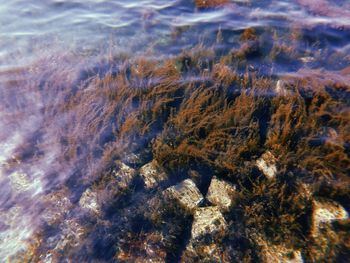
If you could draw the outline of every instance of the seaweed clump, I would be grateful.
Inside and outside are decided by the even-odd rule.
[[[230,1],[226,0],[194,0],[195,6],[200,9],[215,8],[222,7],[230,3]]]
[[[320,227],[323,238],[321,243],[311,232],[316,198],[329,198],[349,211],[350,119],[348,114],[350,87],[342,72],[331,72],[326,80],[316,71],[302,71],[279,78],[248,70],[249,60],[261,51],[258,34],[255,29],[246,29],[241,36],[241,50],[217,57],[214,50],[200,45],[176,57],[159,60],[153,60],[142,57],[130,59],[116,58],[114,67],[103,75],[97,74],[75,86],[74,92],[64,93],[58,86],[46,84],[38,92],[45,97],[65,101],[57,104],[48,103],[44,111],[46,120],[56,120],[63,114],[67,117],[54,125],[60,149],[59,161],[75,168],[68,178],[50,194],[56,196],[64,190],[75,213],[58,211],[59,219],[51,223],[47,221],[37,235],[52,240],[66,234],[72,243],[57,242],[49,245],[43,243],[35,244],[32,260],[40,260],[49,255],[59,261],[66,257],[77,260],[82,255],[101,261],[145,261],[153,259],[166,262],[213,260],[217,262],[248,262],[281,260],[276,251],[283,250],[287,256],[302,257],[309,261],[333,261],[349,254],[349,242],[348,219],[331,218]],[[218,179],[235,186],[234,205],[223,211],[205,198],[211,182]],[[197,190],[189,190],[203,197],[189,209],[165,195],[170,189],[177,192],[185,180]],[[208,223],[211,230],[197,235],[194,227],[202,220],[201,213],[215,214],[218,220]],[[256,161],[263,156],[271,156],[276,166],[273,176],[267,177]],[[166,176],[159,177],[144,172],[145,166],[153,161]],[[227,1],[196,1],[198,6],[213,7]],[[276,46],[271,51],[273,56],[280,56],[282,52],[297,54]],[[89,210],[91,199],[97,209]],[[152,176],[152,184],[148,183],[147,176]],[[237,58],[243,61],[239,64],[235,63]]]

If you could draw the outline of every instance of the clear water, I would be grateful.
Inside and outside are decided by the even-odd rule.
[[[307,0],[287,1],[232,1],[231,5],[216,10],[198,11],[191,1],[159,1],[10,1],[2,1],[0,22],[1,28],[1,53],[2,68],[13,65],[19,59],[38,59],[38,56],[48,56],[56,52],[68,51],[90,57],[103,52],[115,52],[119,51],[140,53],[150,51],[154,54],[160,53],[167,55],[180,52],[184,48],[188,48],[202,41],[207,44],[215,38],[219,25],[221,29],[234,32],[250,27],[263,27],[276,26],[280,28],[300,27],[311,28],[317,25],[325,25],[336,30],[342,28],[348,29],[350,25],[349,16],[349,3],[345,1],[311,1]],[[340,36],[338,40],[344,44],[336,48],[347,48],[347,41]],[[174,39],[174,33],[183,31],[183,35]],[[232,45],[236,44],[231,38]]]
[[[288,74],[300,75],[300,69],[321,70],[326,76],[341,79],[349,86],[350,48],[350,1],[344,0],[263,0],[259,1],[233,0],[223,7],[203,10],[197,8],[191,0],[90,0],[82,1],[46,0],[0,0],[0,263],[27,246],[25,242],[41,226],[44,206],[41,198],[63,185],[71,175],[81,169],[79,162],[65,162],[61,157],[62,150],[58,134],[65,129],[66,121],[75,109],[62,111],[62,114],[47,111],[51,108],[56,110],[60,108],[63,98],[72,91],[84,74],[89,77],[89,71],[103,75],[109,62],[122,54],[132,60],[137,55],[158,61],[178,55],[200,44],[225,52],[239,47],[239,35],[247,28],[253,27],[266,32],[261,37],[266,48],[273,44],[270,28],[281,34],[293,28],[302,29],[306,36],[296,44],[300,57],[294,61],[267,61],[258,57],[250,61],[250,67],[256,69],[262,74],[280,76]],[[88,181],[89,172],[97,170],[100,164],[97,160],[83,168],[83,179]],[[53,93],[40,91],[47,85],[63,90],[60,98]],[[223,41],[216,41],[220,33]]]

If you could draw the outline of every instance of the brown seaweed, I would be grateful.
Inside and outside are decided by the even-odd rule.
[[[24,261],[39,261],[47,254],[59,261],[64,258],[79,259],[79,253],[83,253],[95,260],[114,260],[122,262],[142,262],[151,258],[171,262],[193,259],[205,260],[205,246],[201,243],[196,256],[185,250],[189,239],[192,216],[171,201],[161,199],[163,189],[191,177],[204,195],[211,179],[215,175],[238,186],[238,204],[223,214],[229,226],[219,241],[222,247],[217,250],[223,262],[237,261],[252,262],[265,258],[262,246],[257,240],[268,240],[268,244],[276,246],[282,244],[291,249],[301,250],[307,261],[334,261],[349,254],[349,240],[348,221],[338,222],[322,229],[329,240],[317,240],[309,235],[312,205],[312,196],[332,198],[349,210],[350,136],[349,99],[350,87],[347,70],[324,73],[312,70],[303,70],[281,77],[260,74],[248,69],[250,57],[266,55],[266,62],[282,59],[295,60],[300,55],[295,43],[288,43],[277,36],[270,52],[262,52],[258,29],[248,28],[240,36],[240,48],[217,58],[214,49],[199,45],[175,57],[158,60],[141,57],[129,59],[117,57],[111,62],[107,70],[92,70],[75,75],[77,79],[65,72],[43,74],[45,80],[36,91],[45,102],[42,110],[44,121],[42,129],[53,136],[59,150],[57,159],[67,167],[75,167],[63,181],[63,187],[57,182],[57,188],[65,189],[72,203],[77,203],[82,193],[89,188],[98,193],[101,215],[92,215],[77,207],[74,211],[81,216],[75,222],[69,213],[62,215],[61,220],[73,220],[78,226],[88,220],[82,232],[61,249],[54,250],[44,242],[59,226],[46,226],[36,232],[39,242],[33,242]],[[153,158],[169,175],[169,181],[147,190],[136,170]],[[277,157],[278,167],[276,178],[268,181],[254,163],[267,150]],[[133,153],[140,159],[134,163],[135,175],[125,188],[114,176]],[[216,7],[227,3],[227,1],[195,1],[198,8]],[[37,158],[36,154],[26,154],[25,149],[18,149],[18,159]],[[296,30],[292,38],[297,42],[302,33]],[[71,86],[74,92],[65,90],[66,85]],[[51,195],[58,195],[59,190],[53,189]],[[40,148],[42,140],[38,140],[36,147]]]

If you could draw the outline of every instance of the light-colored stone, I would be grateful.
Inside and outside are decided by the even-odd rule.
[[[219,179],[215,177],[214,176],[210,184],[207,195],[207,199],[214,205],[218,206],[222,211],[226,211],[227,210],[231,207],[233,203],[233,199],[236,192],[236,190],[235,186],[234,186],[229,183]]]
[[[9,226],[17,225],[16,224],[18,219],[23,211],[22,207],[20,207],[16,205],[16,206],[11,207],[9,210],[5,211],[0,211],[0,218],[1,222]]]
[[[22,172],[14,171],[16,172],[11,173],[9,176],[11,183],[13,189],[20,192],[25,191],[30,187],[30,181],[27,174],[26,174]]]
[[[133,153],[129,155],[124,158],[123,161],[128,164],[133,164],[131,165],[139,164],[141,161],[140,156]]]
[[[41,183],[39,179],[36,179],[32,180],[26,173],[19,171],[15,171],[9,175],[11,186],[14,191],[15,192],[20,193],[28,191],[31,191],[32,195],[33,196],[34,196],[39,193],[42,192],[42,187]]]
[[[174,186],[168,188],[163,192],[165,196],[175,199],[187,210],[191,211],[198,206],[198,205],[203,199],[203,197],[199,190],[195,184],[191,179],[187,179]]]
[[[146,188],[152,188],[156,186],[161,182],[167,179],[167,174],[159,167],[158,163],[154,160],[151,162],[146,164],[140,168],[139,173],[143,179],[145,184]]]
[[[128,187],[133,179],[134,179],[136,175],[136,171],[134,169],[119,161],[116,162],[116,163],[119,168],[120,169],[117,169],[113,172],[115,177],[118,182],[118,186],[122,189],[124,189]]]
[[[227,228],[227,224],[225,220],[218,207],[212,206],[210,207],[205,207],[197,208],[194,214],[194,219],[191,232],[192,238],[192,239],[196,239],[208,234],[210,235],[214,235],[223,231]]]
[[[313,237],[317,237],[319,234],[319,229],[322,228],[322,225],[331,223],[332,221],[339,220],[347,219],[349,217],[347,212],[344,207],[343,207],[339,204],[333,201],[329,200],[314,200],[313,203],[312,222],[312,226],[311,233]]]
[[[305,63],[310,63],[315,61],[316,59],[314,57],[308,56],[304,56],[306,57],[300,57],[300,59],[299,60],[304,63],[307,64]]]
[[[256,164],[260,171],[270,180],[276,177],[277,171],[276,163],[276,159],[273,154],[269,151],[266,151],[256,162]]]
[[[181,262],[192,262],[193,258],[197,258],[199,262],[214,262],[212,263],[221,262],[228,262],[222,260],[222,250],[220,246],[220,244],[213,243],[207,244],[199,242],[191,241],[186,247],[186,249],[183,254],[181,260]]]
[[[137,246],[132,249],[123,250],[122,248],[118,248],[118,252],[116,254],[116,260],[123,262],[134,262],[157,263],[161,263],[166,262],[166,258],[167,254],[163,246],[161,245],[164,239],[163,235],[159,232],[154,232],[148,233],[138,235],[138,239]]]
[[[266,246],[262,249],[262,253],[263,259],[262,257],[263,262],[268,263],[303,263],[304,261],[302,257],[301,251],[286,248],[284,245],[279,245],[275,246],[269,245],[271,246]]]
[[[270,241],[265,240],[260,234],[254,235],[250,237],[255,241],[257,245],[260,249],[261,262],[266,263],[302,263],[304,262],[301,251],[288,247],[283,243],[281,243],[278,245],[274,245],[269,242]]]
[[[89,187],[82,195],[79,201],[79,205],[83,208],[90,210],[97,214],[101,213],[100,212],[100,207],[97,201],[97,193],[92,191]]]
[[[334,258],[330,253],[330,247],[337,246],[340,242],[344,242],[332,226],[331,222],[338,220],[344,220],[348,219],[348,214],[346,210],[339,204],[334,201],[326,199],[318,199],[313,201],[312,219],[311,224],[311,229],[310,233],[313,241],[309,249],[310,254],[314,262],[333,262]]]
[[[67,248],[71,248],[76,247],[80,244],[85,235],[86,235],[87,231],[84,227],[75,220],[73,219],[69,219],[71,220],[65,220],[59,225],[60,233],[47,239],[47,243],[51,246],[54,247],[51,251],[50,250],[51,254],[56,254],[58,255],[63,253]],[[55,262],[58,260],[52,260]]]
[[[47,207],[43,212],[41,215],[42,219],[48,223],[50,225],[55,224],[62,220],[67,213],[68,213],[72,206],[71,202],[70,201],[67,197],[65,191],[57,191],[59,192],[54,192],[44,197],[43,203],[45,204],[41,204],[46,207]]]
[[[275,91],[278,96],[287,96],[291,94],[293,92],[287,88],[285,81],[281,80],[278,80],[276,84]]]

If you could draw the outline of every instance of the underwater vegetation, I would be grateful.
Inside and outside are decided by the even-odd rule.
[[[229,4],[231,2],[228,0],[195,0],[194,2],[196,7],[200,9],[212,8],[216,8],[224,6]]]
[[[31,98],[24,96],[22,101],[15,96],[16,87],[22,86],[41,102],[33,113],[41,116],[36,129],[27,131],[26,143],[17,148],[11,160],[7,161],[4,172],[9,175],[5,185],[17,189],[16,195],[25,200],[30,185],[26,173],[14,173],[20,166],[22,170],[30,169],[28,163],[55,158],[60,166],[51,168],[43,177],[43,190],[49,184],[51,189],[38,195],[34,204],[39,215],[34,221],[37,229],[27,240],[25,249],[8,258],[8,262],[347,262],[350,257],[350,223],[348,213],[350,206],[350,55],[340,50],[337,54],[327,43],[333,43],[335,34],[320,34],[327,30],[350,37],[350,29],[321,27],[288,29],[252,27],[233,32],[218,28],[214,43],[201,42],[177,55],[157,58],[119,54],[77,71],[65,65],[62,70],[53,69],[43,60],[28,68],[23,68],[11,73],[20,76],[17,81],[7,81],[1,95],[9,99],[7,107],[14,111],[29,102]],[[9,198],[1,213],[0,230],[10,227],[18,210],[27,208],[17,205],[9,192]],[[229,1],[194,0],[197,9],[217,8],[227,5]],[[55,157],[46,156],[47,148],[55,149]],[[228,45],[231,36],[236,40],[235,45]],[[16,123],[8,123],[8,127],[15,127]],[[70,60],[61,56],[62,61]]]

